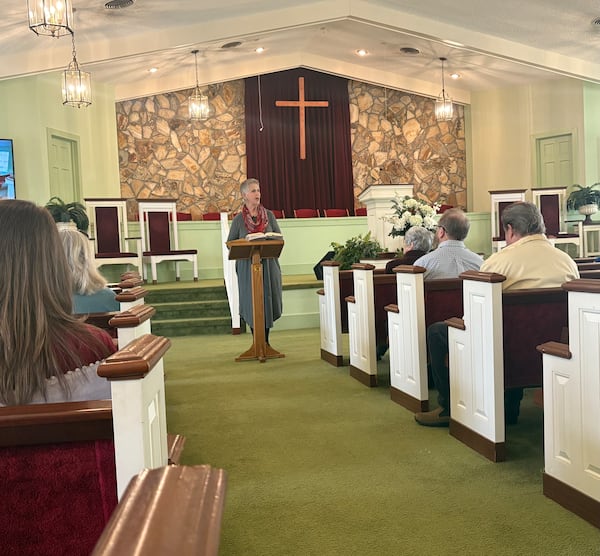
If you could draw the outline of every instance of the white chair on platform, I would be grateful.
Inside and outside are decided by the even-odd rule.
[[[546,233],[549,240],[556,244],[574,244],[578,250],[578,257],[584,257],[583,232],[583,222],[580,220],[571,222],[576,231],[569,233],[567,229],[568,222],[566,219],[567,212],[566,207],[566,194],[567,186],[562,187],[544,188],[538,188],[532,189],[533,202],[539,209],[543,216],[546,227]]]
[[[141,241],[140,237],[132,238],[127,237],[127,220],[126,199],[114,198],[87,198],[85,200],[89,215],[91,227],[93,231],[93,237],[95,256],[97,266],[107,265],[126,264],[135,266],[138,272],[142,272],[142,254]],[[135,243],[135,248],[131,249],[128,243]]]
[[[490,191],[491,201],[491,220],[492,242],[492,252],[496,252],[506,246],[504,231],[501,220],[501,216],[504,209],[512,203],[525,201],[525,189],[517,190],[506,190]]]
[[[197,249],[180,250],[178,240],[178,224],[175,200],[147,200],[138,202],[139,210],[139,218],[143,249],[143,264],[151,264],[152,283],[157,284],[157,264],[166,261],[175,261],[176,281],[180,281],[180,261],[188,261],[192,263],[194,281],[198,281]],[[147,271],[144,265],[144,279],[147,280]]]

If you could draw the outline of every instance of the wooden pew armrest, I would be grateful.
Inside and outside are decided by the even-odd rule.
[[[539,345],[536,348],[539,353],[552,355],[560,358],[567,359],[571,359],[572,355],[570,351],[568,345],[560,342],[550,341]]]
[[[466,330],[466,327],[462,318],[454,317],[451,318],[444,321],[449,327],[455,328],[461,330]]]
[[[131,481],[94,549],[92,556],[120,556],[124,554],[143,554],[148,556],[167,554],[217,556],[218,552],[227,478],[225,471],[207,466],[168,466],[143,471]]]

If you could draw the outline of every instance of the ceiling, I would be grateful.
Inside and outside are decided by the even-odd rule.
[[[113,84],[117,100],[194,87],[195,71],[193,49],[198,49],[198,74],[200,85],[301,66],[436,97],[441,91],[441,56],[446,57],[446,90],[455,101],[468,103],[473,91],[520,85],[566,75],[600,83],[600,25],[591,22],[600,16],[600,1],[578,0],[504,0],[500,2],[441,0],[327,0],[308,2],[285,0],[221,0],[217,2],[194,0],[136,0],[131,6],[120,9],[105,9],[105,0],[74,0],[77,58],[83,69],[92,73],[93,82]],[[2,4],[4,15],[0,24],[0,80],[64,69],[72,58],[70,37],[53,38],[35,35],[27,26],[26,0],[5,0]],[[416,48],[420,54],[407,55],[400,52],[403,47]],[[226,49],[223,44],[239,40],[240,46]],[[369,54],[361,58],[354,51],[365,48]],[[448,77],[453,71],[461,75],[456,81]],[[266,50],[260,55],[254,51],[259,45]]]

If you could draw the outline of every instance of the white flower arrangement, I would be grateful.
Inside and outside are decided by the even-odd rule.
[[[397,196],[392,201],[394,214],[390,217],[384,219],[392,224],[392,228],[389,234],[391,237],[404,236],[408,229],[418,226],[423,227],[431,231],[435,231],[437,224],[435,216],[439,207],[437,204],[430,205],[421,200],[405,196],[403,199]]]

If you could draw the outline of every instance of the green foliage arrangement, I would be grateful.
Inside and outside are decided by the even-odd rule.
[[[61,198],[55,196],[51,198],[45,206],[52,216],[55,222],[74,222],[79,230],[87,234],[89,227],[89,219],[84,205],[78,202],[65,203]]]
[[[567,199],[567,208],[570,210],[576,210],[583,206],[595,204],[596,205],[600,205],[600,183],[596,183],[590,186],[582,186],[578,184],[573,184],[573,189]]]
[[[333,242],[330,244],[334,251],[334,260],[340,263],[340,270],[347,270],[351,268],[352,264],[357,263],[362,259],[376,259],[378,254],[383,252],[383,249],[377,240],[371,238],[371,234],[369,231],[364,237],[360,235],[349,239],[344,245]]]

